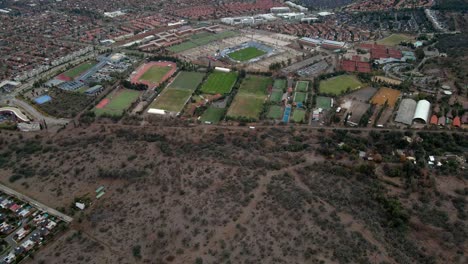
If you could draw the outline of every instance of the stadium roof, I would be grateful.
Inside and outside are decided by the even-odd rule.
[[[398,109],[396,119],[395,117],[395,122],[397,122],[402,123],[407,125],[411,125],[413,119],[417,104],[415,100],[406,98],[402,100]]]
[[[423,123],[427,123],[428,122],[430,107],[430,102],[426,100],[419,100],[417,104],[413,119],[413,121],[423,121]]]

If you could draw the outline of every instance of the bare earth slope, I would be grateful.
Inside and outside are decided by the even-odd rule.
[[[75,219],[70,230],[57,240],[35,254],[33,263],[410,263],[461,262],[460,252],[465,251],[464,244],[455,234],[411,214],[406,226],[401,227],[393,222],[408,216],[390,211],[392,196],[399,197],[407,213],[417,201],[418,194],[408,195],[398,184],[404,185],[397,179],[394,185],[387,185],[379,175],[380,165],[375,168],[354,160],[326,161],[318,152],[331,132],[321,132],[283,127],[252,130],[247,128],[185,127],[134,127],[109,124],[96,124],[86,128],[66,129],[56,134],[21,135],[14,132],[0,132],[0,178],[2,182],[47,204],[73,215]],[[93,203],[83,212],[72,211],[70,206],[76,197],[88,197]],[[444,185],[441,192],[454,197],[459,184],[449,185],[461,179],[448,177],[439,183]],[[106,186],[106,194],[96,201],[94,190],[101,185]],[[464,231],[465,222],[458,220],[455,212],[450,224],[460,222]],[[19,175],[17,181],[11,182],[11,175]]]

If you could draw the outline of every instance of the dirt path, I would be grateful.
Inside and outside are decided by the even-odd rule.
[[[230,222],[224,226],[217,227],[213,236],[207,244],[199,247],[197,250],[188,252],[180,257],[183,263],[190,263],[194,261],[194,258],[202,254],[207,254],[209,249],[214,249],[221,240],[231,240],[235,234],[238,225],[245,225],[251,218],[252,213],[256,208],[258,203],[264,198],[263,194],[267,191],[267,187],[273,176],[287,172],[289,173],[298,168],[313,164],[313,163],[323,161],[323,158],[311,154],[305,157],[306,161],[301,163],[289,166],[276,171],[269,172],[264,176],[259,179],[257,188],[251,193],[253,196],[248,205],[242,208],[242,212],[236,220]]]

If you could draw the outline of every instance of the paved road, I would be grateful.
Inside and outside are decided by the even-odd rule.
[[[11,105],[13,105],[23,109],[24,110],[32,116],[34,120],[40,122],[44,120],[47,124],[48,126],[59,125],[67,125],[70,121],[71,120],[60,118],[54,118],[43,114],[38,111],[32,106],[30,104],[19,99],[14,98],[9,100]]]
[[[0,184],[0,191],[1,191],[9,195],[14,196],[17,198],[30,204],[37,208],[57,217],[64,221],[69,223],[73,221],[73,218],[62,213],[54,209],[39,202],[8,187],[2,184]]]

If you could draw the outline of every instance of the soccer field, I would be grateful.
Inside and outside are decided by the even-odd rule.
[[[296,87],[295,90],[299,92],[307,92],[308,90],[309,82],[307,81],[299,81],[296,83]]]
[[[106,114],[118,116],[123,114],[124,110],[127,110],[138,97],[141,93],[139,91],[126,89],[122,89],[110,94],[104,99],[95,107],[94,111],[97,115],[101,115]]]
[[[224,114],[225,110],[225,108],[221,108],[209,107],[209,108],[205,110],[200,119],[201,122],[209,122],[213,124],[217,124],[222,118]]]
[[[175,113],[180,113],[188,100],[192,94],[192,90],[174,89],[165,89],[155,100],[149,107],[155,109],[160,109]]]
[[[230,93],[237,79],[237,73],[235,72],[231,72],[227,73],[223,72],[212,72],[214,73],[210,74],[208,78],[204,84],[202,85],[201,90],[203,93],[212,94],[223,94]]]
[[[279,90],[273,90],[270,96],[270,101],[273,102],[280,102],[282,98],[283,94],[283,92]]]
[[[410,35],[398,34],[393,34],[376,42],[379,44],[389,46],[396,46],[400,44],[402,42],[409,42],[414,40],[414,37],[408,36]]]
[[[192,94],[201,82],[204,76],[204,73],[181,71],[176,77],[170,85],[164,89],[160,95],[152,102],[149,108],[152,109],[159,109],[174,113],[178,113],[182,112],[183,108],[190,98]]]
[[[202,81],[205,75],[205,74],[197,72],[195,72],[181,71],[167,88],[170,89],[183,89],[187,90],[194,91]]]
[[[237,61],[246,61],[263,55],[267,53],[266,52],[254,47],[249,47],[242,49],[228,54],[229,57]]]
[[[171,66],[163,66],[155,65],[151,67],[138,79],[143,81],[147,81],[151,83],[160,83],[162,79],[172,68]]]
[[[253,119],[258,119],[260,114],[263,109],[263,105],[266,99],[268,86],[271,85],[272,81],[270,78],[262,76],[254,76],[250,75],[245,78],[240,87],[238,92],[231,105],[228,111],[227,116],[234,118],[238,118],[243,117]]]
[[[275,79],[273,86],[274,89],[284,90],[286,88],[287,84],[287,80],[285,79]]]
[[[302,109],[295,109],[292,116],[292,120],[296,123],[300,123],[304,121],[305,121],[306,111]]]
[[[271,105],[269,109],[267,114],[267,118],[272,119],[281,119],[283,115],[283,108],[281,106],[275,105]]]
[[[63,73],[63,75],[64,75],[73,79],[80,76],[82,74],[90,69],[96,65],[96,62],[85,62]]]
[[[316,99],[316,106],[319,108],[323,108],[321,109],[327,110],[331,108],[332,99],[329,97],[318,96]]]
[[[350,75],[342,75],[334,77],[322,81],[320,82],[319,91],[320,93],[324,94],[339,95],[345,92],[349,89],[350,91],[355,90],[361,87],[362,83],[354,76]]]
[[[307,98],[307,94],[305,93],[300,92],[296,92],[294,95],[294,102],[299,103],[305,103],[305,102]]]

